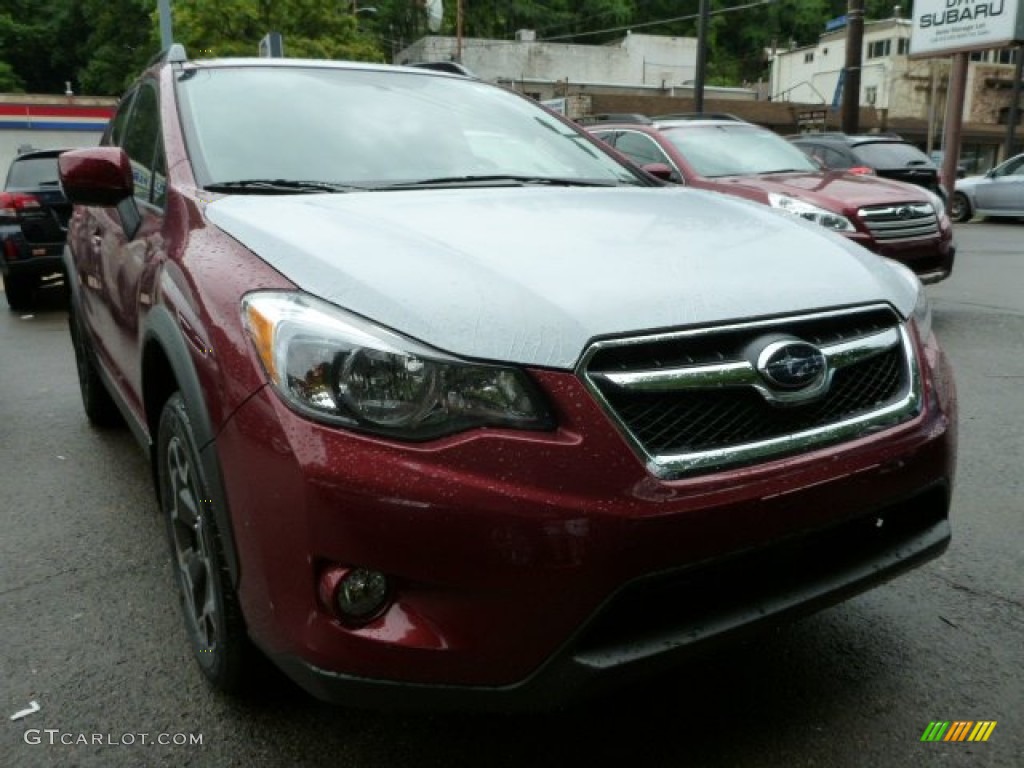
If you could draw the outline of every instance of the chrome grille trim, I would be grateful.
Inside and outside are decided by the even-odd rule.
[[[745,360],[727,363],[643,370],[625,373],[590,373],[594,379],[607,381],[621,388],[642,391],[674,391],[683,389],[734,386],[749,386],[763,391],[762,380],[752,364]],[[832,370],[857,363],[888,350],[900,343],[901,337],[896,327],[860,339],[821,346],[821,350]]]
[[[700,329],[596,342],[587,349],[577,369],[577,374],[653,475],[667,480],[785,456],[852,439],[893,426],[916,416],[921,410],[922,394],[918,364],[907,328],[894,314],[892,327],[854,338],[820,345],[833,372],[854,365],[899,348],[906,385],[898,400],[865,413],[789,434],[718,448],[681,453],[652,453],[632,431],[600,388],[615,387],[626,391],[667,393],[705,390],[752,389],[765,396],[764,382],[748,360],[728,360],[664,368],[642,368],[626,371],[589,370],[589,364],[600,351],[615,347],[712,338],[716,335],[739,331],[762,334],[785,331],[786,327],[806,321],[839,318],[891,308],[881,304],[868,307]]]
[[[877,240],[886,241],[908,240],[935,236],[939,233],[938,217],[932,205],[924,203],[901,204],[871,207],[859,209],[857,215]]]

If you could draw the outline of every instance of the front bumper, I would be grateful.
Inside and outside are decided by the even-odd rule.
[[[944,359],[935,347],[924,356],[938,373],[926,378],[926,406],[918,419],[859,440],[751,467],[677,481],[661,481],[650,476],[573,374],[532,371],[559,411],[559,430],[541,435],[483,430],[424,445],[402,446],[315,425],[293,414],[266,388],[239,409],[217,439],[241,568],[239,595],[251,636],[296,681],[322,699],[364,705],[549,707],[677,661],[678,657],[763,624],[830,605],[940,554],[949,542],[948,507],[955,460],[955,407]],[[383,616],[362,627],[346,627],[318,601],[318,573],[332,564],[372,568],[389,574],[397,599]]]
[[[850,238],[876,253],[899,262],[910,268],[924,284],[935,283],[947,278],[952,274],[957,249],[951,234],[944,231],[941,239],[932,238],[917,240],[878,242],[872,238],[861,233],[857,233]]]

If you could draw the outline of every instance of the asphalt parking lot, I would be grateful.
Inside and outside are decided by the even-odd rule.
[[[545,716],[371,712],[322,706],[271,675],[261,697],[237,702],[211,695],[189,657],[172,586],[164,534],[143,456],[127,432],[96,432],[85,423],[59,289],[48,292],[38,310],[23,315],[0,310],[0,701],[5,709],[0,766],[276,766],[280,765],[421,766],[991,766],[1017,768],[1024,764],[1024,275],[1024,222],[974,222],[956,227],[961,251],[953,278],[931,288],[936,329],[956,369],[960,400],[960,462],[954,506],[954,542],[944,557],[875,591],[739,647],[725,648],[672,674],[561,713]],[[922,743],[922,733],[933,720],[997,722],[986,743]]]

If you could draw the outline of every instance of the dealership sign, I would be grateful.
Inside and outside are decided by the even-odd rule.
[[[1004,47],[1024,40],[1024,0],[914,0],[913,5],[913,23],[911,41],[911,57],[919,57]]]

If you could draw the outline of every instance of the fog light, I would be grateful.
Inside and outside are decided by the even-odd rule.
[[[363,568],[355,568],[349,569],[337,567],[328,569],[321,577],[321,598],[326,605],[338,613],[341,618],[356,621],[367,621],[379,615],[388,605],[390,594],[390,587],[387,577],[381,572]]]

